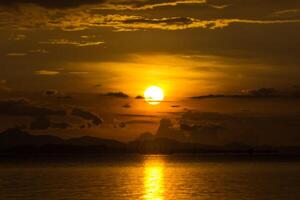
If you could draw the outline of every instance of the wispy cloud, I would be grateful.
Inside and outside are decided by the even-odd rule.
[[[300,19],[296,18],[291,18],[283,20],[282,18],[274,19],[259,18],[254,16],[245,18],[245,17],[224,18],[220,17],[208,18],[202,18],[182,16],[164,17],[159,18],[155,17],[147,17],[140,15],[109,14],[105,15],[101,14],[103,12],[97,11],[97,6],[85,8],[59,9],[49,9],[31,5],[17,7],[20,9],[10,10],[11,14],[6,20],[7,22],[5,26],[9,25],[17,29],[25,30],[32,29],[58,29],[66,31],[76,31],[97,28],[112,28],[116,31],[131,31],[152,29],[167,30],[180,30],[201,28],[206,29],[214,29],[226,27],[235,24],[262,24],[260,25],[275,24],[300,23]],[[57,39],[49,41],[41,42],[43,44],[66,45],[72,45],[81,47],[88,46],[95,46],[103,44],[103,41],[89,41],[87,37],[82,37],[83,41],[76,41],[65,39]],[[146,4],[141,3],[136,5],[136,8],[155,7],[155,6],[172,5],[201,2],[204,3],[207,1],[186,0],[188,1],[168,1],[160,3]],[[277,11],[277,15],[281,15],[287,13],[293,13],[298,11],[296,10]],[[224,8],[228,5],[217,6],[208,4],[208,6],[220,9]],[[123,4],[114,4],[112,5],[125,7],[129,5]]]
[[[161,7],[174,6],[182,5],[187,4],[185,5],[192,4],[205,4],[206,2],[206,0],[168,0],[157,2],[159,1],[148,1],[150,0],[142,1],[132,1],[126,0],[122,2],[122,3],[110,0],[104,3],[96,9],[101,9],[101,10],[105,9],[116,10],[145,10],[157,8]]]
[[[46,75],[51,76],[60,74],[60,71],[46,70],[39,70],[34,72],[36,73],[34,74],[41,75]]]
[[[71,45],[81,47],[92,46],[96,46],[100,45],[105,43],[101,41],[96,41],[96,42],[94,41],[90,42],[92,41],[86,42],[88,41],[73,41],[66,39],[54,39],[56,40],[52,40],[44,42],[40,42],[40,44],[44,44],[57,45]]]
[[[27,55],[27,53],[9,53],[7,54],[6,55],[6,56],[15,57],[22,57]]]
[[[137,30],[148,29],[172,30],[176,30],[193,29],[197,28],[212,29],[223,28],[229,26],[229,25],[238,23],[243,24],[273,24],[296,23],[300,23],[300,19],[298,20],[263,20],[241,19],[224,19],[206,20],[202,20],[193,18],[185,17],[174,17],[170,18],[152,19],[135,16],[137,17],[129,19],[121,20],[116,20],[111,22],[111,26],[117,29],[122,28]]]
[[[89,73],[88,71],[70,71],[63,69],[56,68],[52,70],[44,69],[38,70],[34,72],[37,75],[45,75],[52,76],[61,74],[66,75],[85,75]]]
[[[209,6],[216,9],[224,9],[230,6],[229,4],[219,5],[212,4],[208,4],[208,6]]]
[[[272,17],[293,17],[300,16],[300,9],[290,9],[286,10],[283,10],[277,11],[271,14]]]
[[[29,53],[44,54],[48,53],[48,51],[44,49],[31,49],[33,50],[29,50]]]
[[[28,29],[33,29],[37,27],[47,29],[59,29],[69,31],[75,31],[89,29],[99,27],[107,27],[112,28],[118,31],[131,31],[151,29],[166,30],[180,30],[201,28],[206,29],[212,29],[223,28],[233,24],[262,24],[260,25],[275,24],[300,23],[300,19],[276,20],[239,19],[237,18],[231,19],[222,19],[204,20],[196,18],[186,17],[175,17],[153,18],[147,18],[142,16],[132,15],[120,15],[116,14],[112,15],[106,15],[82,13],[78,16],[73,14],[64,17],[60,17],[55,20],[51,20],[54,16],[43,16],[40,21],[38,18],[33,19],[29,18],[24,18],[19,21],[19,26]],[[50,40],[52,41],[41,42],[41,44],[66,45],[72,45],[81,47],[90,46],[95,46],[103,44],[103,41],[73,41],[65,39]]]
[[[27,36],[23,34],[12,34],[9,38],[9,40],[20,41],[26,39]]]

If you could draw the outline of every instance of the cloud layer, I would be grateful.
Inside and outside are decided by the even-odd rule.
[[[206,0],[160,0],[156,1],[150,0],[121,0],[123,1],[115,0],[62,0],[58,1],[44,0],[3,0],[0,4],[1,5],[9,6],[19,4],[33,4],[41,6],[47,8],[57,8],[62,9],[82,6],[91,4],[98,9],[125,10],[140,10],[153,9],[158,7],[175,6],[185,4],[202,4],[206,3]]]
[[[271,5],[270,0],[258,1],[261,5],[261,11],[254,12],[256,5],[254,1],[246,1],[245,5],[235,0],[218,2],[202,0],[162,0],[158,1],[148,0],[125,0],[121,1],[105,0],[101,1],[93,0],[84,0],[68,1],[70,0],[56,1],[28,0],[15,0],[13,1],[1,1],[0,6],[0,26],[5,27],[10,26],[21,30],[36,29],[59,29],[69,31],[75,31],[96,28],[112,28],[118,31],[129,31],[153,29],[162,30],[180,30],[201,28],[210,29],[223,28],[233,24],[257,24],[261,25],[274,24],[300,23],[299,9],[297,3],[289,2],[284,3],[277,1]],[[186,14],[179,16],[176,11],[171,15],[169,14],[163,17],[158,15],[146,15],[139,11],[147,10],[162,7],[173,7],[181,5],[201,5],[200,9],[204,11],[202,15],[195,15],[189,16]],[[78,46],[97,45],[101,42],[87,43],[74,42],[63,39],[48,42],[54,44],[70,44]],[[112,10],[103,15],[102,9]],[[120,12],[120,10],[133,10],[133,12]],[[287,14],[291,17],[286,18]],[[1,5],[9,7],[1,7]],[[281,8],[280,10],[275,10]]]
[[[252,18],[254,19],[240,18],[221,18],[205,19],[190,17],[180,17],[176,16],[172,17],[152,18],[136,15],[112,14],[104,15],[97,12],[92,12],[84,10],[49,10],[40,7],[30,6],[11,11],[6,18],[8,25],[19,29],[58,29],[69,31],[75,31],[96,28],[112,28],[118,31],[130,31],[154,29],[161,30],[176,30],[195,29],[199,28],[204,29],[212,29],[223,28],[233,24],[256,24],[260,25],[277,24],[300,23],[300,19],[260,19]],[[51,44],[65,44],[79,46],[101,45],[104,42],[81,42],[71,41],[64,39],[60,39],[42,43]]]
[[[278,144],[293,145],[299,145],[295,138],[300,138],[298,134],[300,127],[297,121],[300,119],[300,115],[290,115],[286,116],[278,115],[265,115],[254,113],[226,113],[210,112],[188,111],[183,114],[178,122],[173,122],[168,119],[161,119],[160,126],[156,134],[159,137],[165,137],[183,141],[198,142],[204,144],[217,144],[240,143],[255,145],[274,145]],[[283,135],[283,133],[288,133],[287,135]]]
[[[51,128],[56,129],[65,129],[73,127],[74,128],[78,128],[83,125],[88,128],[100,126],[103,122],[103,120],[95,114],[81,108],[72,108],[71,111],[69,107],[61,108],[54,108],[57,107],[62,107],[61,105],[55,106],[56,105],[48,106],[36,102],[32,102],[26,99],[6,99],[0,100],[0,117],[7,118],[7,117],[18,118],[22,117],[25,125],[27,121],[23,118],[30,118],[31,121],[28,127],[34,130],[46,130]],[[49,97],[55,97],[59,99],[57,100],[66,99],[65,95],[63,95],[54,90],[49,90],[45,93],[49,99]],[[77,119],[75,123],[71,120],[71,116],[74,116],[82,120]],[[53,98],[52,101],[56,101]],[[16,122],[15,126],[18,124]]]

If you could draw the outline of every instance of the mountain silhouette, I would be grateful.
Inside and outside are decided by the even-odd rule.
[[[88,136],[84,136],[82,137],[72,138],[65,141],[65,144],[73,145],[84,146],[97,146],[106,145],[110,147],[119,148],[120,148],[124,147],[124,143],[119,142],[114,140],[106,139],[102,139],[94,137]]]
[[[88,147],[92,153],[91,149],[98,150],[103,150],[107,151],[107,149],[112,150],[118,149],[125,148],[125,144],[117,141],[107,139],[103,139],[94,137],[86,136],[75,138],[65,140],[55,136],[47,135],[33,135],[27,132],[21,130],[17,128],[11,128],[13,129],[8,129],[0,134],[0,150],[4,150],[15,151],[15,150],[29,152],[29,148],[31,151],[48,152],[55,152],[59,153],[59,151],[68,152],[73,152],[71,151],[80,152],[81,150],[86,151]]]
[[[232,143],[222,146],[204,145],[197,143],[193,143],[181,142],[149,133],[144,133],[131,142],[125,143],[109,139],[104,139],[95,137],[87,136],[65,139],[56,136],[46,135],[33,135],[17,128],[11,128],[0,133],[0,155],[7,155],[5,154],[22,155],[27,154],[29,155],[42,154],[46,155],[51,154],[85,155],[89,154],[93,155],[107,153],[129,153],[152,154],[190,153],[213,154],[241,154],[246,155],[267,154],[300,155],[300,147],[275,147],[263,145],[261,146],[253,146],[237,143]]]
[[[0,146],[1,148],[5,148],[17,146],[25,146],[29,145],[40,146],[48,144],[62,144],[65,142],[61,138],[53,136],[47,135],[32,135],[28,133],[17,128],[11,128],[13,129],[8,129],[1,133],[0,136]]]

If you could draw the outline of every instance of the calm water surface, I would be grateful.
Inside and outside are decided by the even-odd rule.
[[[47,200],[68,199],[72,200],[133,199],[156,200],[178,199],[221,200],[286,200],[300,199],[300,162],[295,161],[272,159],[246,159],[204,158],[200,156],[173,155],[167,156],[117,155],[104,158],[68,159],[62,158],[50,159],[40,159],[5,161],[0,161],[0,199],[11,200],[31,200],[40,199]]]

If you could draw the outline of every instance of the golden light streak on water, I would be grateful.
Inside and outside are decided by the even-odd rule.
[[[144,199],[147,200],[163,200],[164,198],[164,163],[162,159],[158,156],[152,156],[147,158],[145,161],[144,176],[144,194],[145,192]]]

